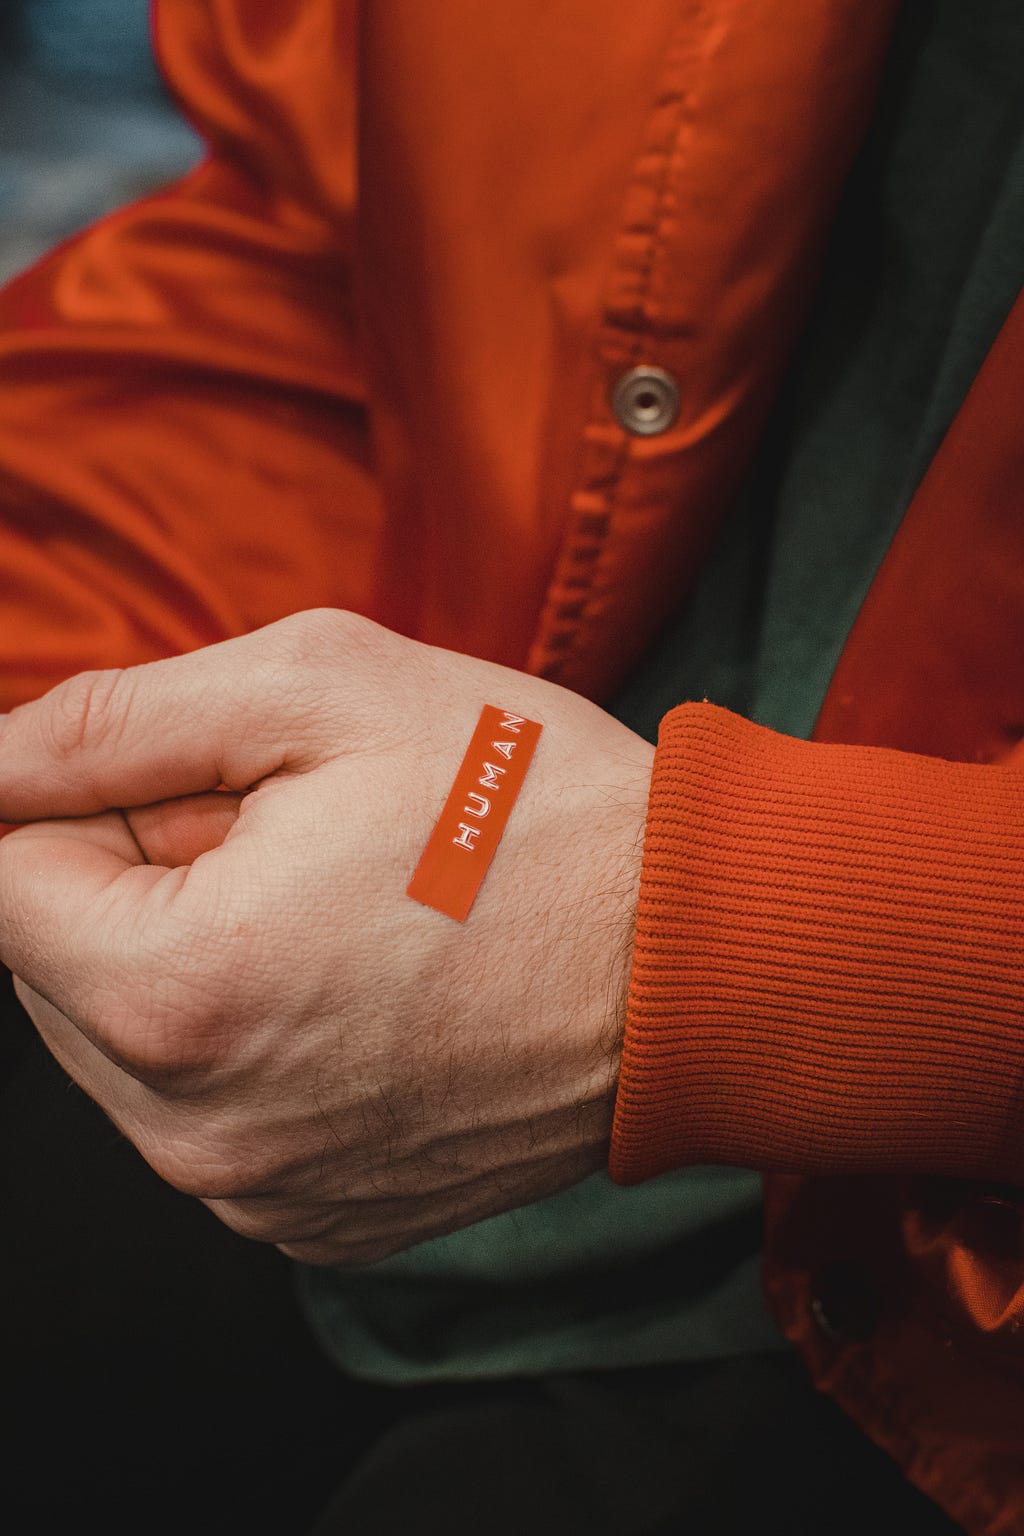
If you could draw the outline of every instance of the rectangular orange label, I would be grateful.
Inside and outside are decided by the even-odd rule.
[[[529,765],[543,726],[512,712],[485,705],[444,807],[407,890],[407,895],[461,922],[466,919],[494,855]]]

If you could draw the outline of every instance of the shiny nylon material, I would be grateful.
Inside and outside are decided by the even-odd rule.
[[[892,10],[802,1],[783,32],[769,0],[651,1],[640,18],[608,0],[528,0],[497,10],[460,0],[422,9],[338,0],[181,0],[155,6],[156,39],[167,78],[210,149],[205,163],[179,185],[115,215],[34,267],[0,296],[0,367],[6,392],[0,446],[4,528],[5,703],[32,696],[82,666],[118,665],[204,644],[318,603],[353,607],[418,638],[545,673],[598,697],[635,658],[690,579],[761,420],[803,312],[830,210],[863,128]],[[608,394],[620,370],[642,359],[668,367],[680,380],[684,408],[671,432],[632,440],[615,423]],[[51,453],[52,423],[60,422],[62,453]]]

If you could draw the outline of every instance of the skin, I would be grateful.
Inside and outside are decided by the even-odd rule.
[[[231,1228],[311,1264],[362,1264],[566,1187],[605,1165],[610,1134],[653,748],[593,704],[546,681],[409,640],[348,613],[318,609],[219,645],[126,671],[82,674],[10,714],[0,729],[0,820],[22,824],[0,841],[0,955],[49,1050],[168,1183],[206,1202]],[[415,902],[404,893],[485,702],[540,720],[545,729],[495,859],[464,925]]]

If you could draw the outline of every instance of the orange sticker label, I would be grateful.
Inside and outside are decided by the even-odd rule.
[[[465,921],[492,860],[529,766],[543,726],[511,712],[485,705],[443,810],[407,889],[408,896],[459,921]]]

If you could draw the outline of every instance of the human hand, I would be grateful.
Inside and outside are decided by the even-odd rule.
[[[496,665],[419,644],[345,612],[313,611],[197,652],[117,673],[82,674],[11,714],[0,729],[0,820],[27,823],[0,841],[0,954],[49,1050],[168,1183],[201,1199],[232,1228],[309,1263],[362,1263],[562,1189],[604,1165],[610,1128],[653,748],[593,704],[552,684]],[[494,861],[465,924],[413,901],[405,891],[486,702],[542,722],[545,729]]]

